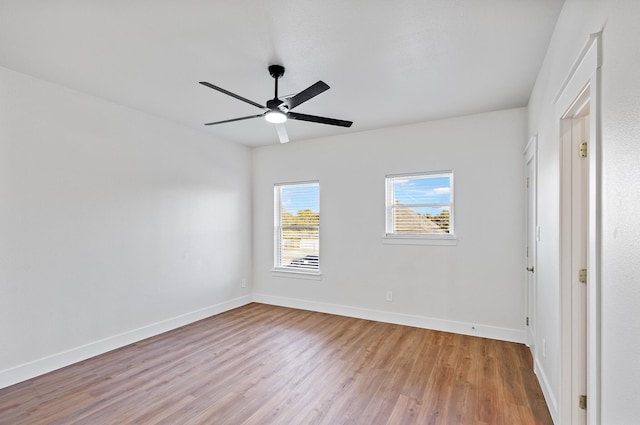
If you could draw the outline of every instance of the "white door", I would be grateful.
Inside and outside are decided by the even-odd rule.
[[[526,316],[525,320],[526,336],[526,341],[529,346],[532,353],[535,358],[536,341],[535,337],[536,315],[536,258],[537,236],[537,222],[536,218],[537,206],[537,160],[536,156],[537,146],[537,137],[533,137],[529,143],[525,151],[526,179],[526,222],[527,226],[526,266],[525,290],[526,298]]]

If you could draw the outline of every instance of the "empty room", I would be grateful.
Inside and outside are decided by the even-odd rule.
[[[477,424],[634,425],[640,417],[640,269],[640,25],[639,0],[489,0],[311,1],[307,0],[173,1],[70,1],[4,0],[0,2],[0,425],[35,424]]]

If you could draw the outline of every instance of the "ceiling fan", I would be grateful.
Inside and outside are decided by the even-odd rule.
[[[282,65],[272,65],[268,67],[270,75],[275,79],[275,91],[274,98],[267,101],[265,106],[250,100],[207,82],[199,82],[203,85],[262,109],[264,112],[259,114],[207,123],[204,125],[214,125],[262,117],[267,121],[275,124],[278,136],[281,143],[285,143],[289,141],[287,132],[284,123],[288,119],[292,119],[345,127],[350,127],[353,122],[305,114],[295,112],[291,112],[292,109],[331,88],[321,80],[317,82],[306,89],[292,96],[280,99],[278,96],[278,80],[284,75],[285,69]]]

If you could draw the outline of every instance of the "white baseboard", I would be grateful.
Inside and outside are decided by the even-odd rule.
[[[9,386],[98,355],[177,328],[214,315],[251,303],[252,295],[247,295],[197,310],[103,339],[78,347],[0,371],[0,388],[4,388]]]
[[[534,372],[537,377],[552,418],[554,424],[559,424],[558,411],[558,406],[556,398],[554,395],[546,375],[538,360],[534,357]]]
[[[363,308],[261,294],[255,294],[241,297],[168,319],[103,339],[78,347],[0,371],[0,388],[6,387],[127,345],[220,313],[248,304],[253,301],[261,303],[339,315],[396,324],[514,342],[523,343],[525,339],[524,330],[505,328],[455,321]],[[549,406],[555,406],[555,399],[550,396],[544,375],[538,375],[543,377],[541,385]]]
[[[498,327],[412,315],[334,304],[253,293],[253,301],[260,303],[320,312],[344,316],[364,319],[409,326],[448,332],[481,337],[512,342],[525,343],[525,330]]]

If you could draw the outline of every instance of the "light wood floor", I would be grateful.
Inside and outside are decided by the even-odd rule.
[[[251,304],[122,348],[25,382],[0,390],[0,424],[58,424],[62,425],[79,424],[348,424],[552,424],[537,381],[533,374],[530,354],[524,345],[259,304]]]

